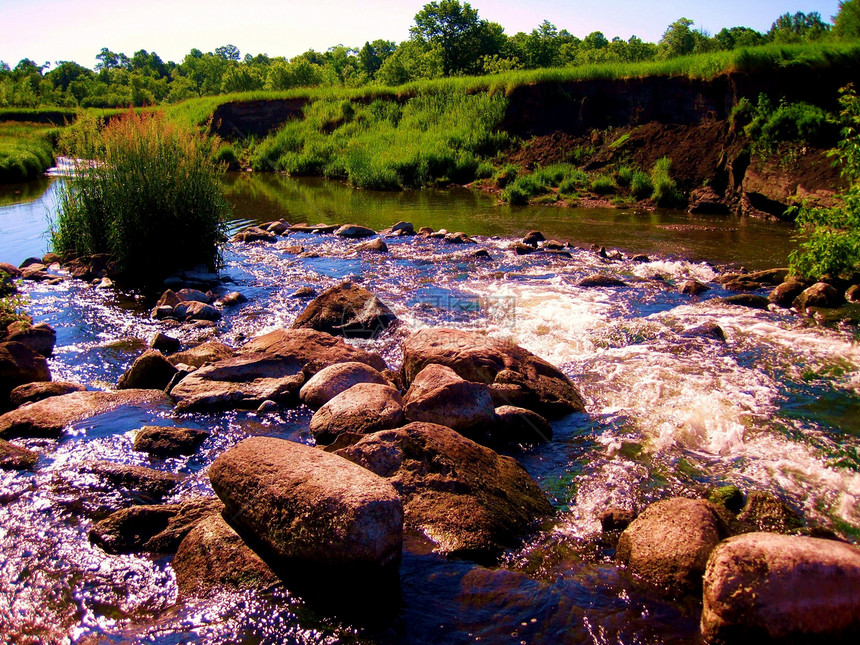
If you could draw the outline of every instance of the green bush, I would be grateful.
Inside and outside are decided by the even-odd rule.
[[[618,187],[614,178],[608,175],[598,174],[592,180],[590,186],[591,191],[599,195],[603,195],[615,193]]]
[[[54,251],[82,255],[108,253],[116,263],[122,278],[135,284],[152,284],[180,269],[203,263],[214,270],[220,262],[219,245],[225,231],[225,219],[231,211],[222,194],[219,166],[213,162],[219,141],[200,134],[195,130],[168,122],[163,113],[137,114],[130,112],[89,133],[90,139],[98,139],[104,152],[96,161],[79,163],[75,176],[68,180],[61,195],[59,214],[52,231]]]
[[[498,170],[492,178],[499,188],[505,188],[519,176],[520,168],[516,164],[508,163]]]
[[[589,182],[588,175],[583,171],[579,169],[573,168],[570,172],[569,171],[559,185],[559,192],[563,195],[576,195],[580,189],[588,186]]]
[[[651,179],[653,186],[653,191],[651,195],[652,200],[657,206],[670,207],[677,206],[682,203],[683,197],[678,189],[675,181],[670,177],[671,161],[668,157],[663,157],[654,164],[651,175]]]
[[[488,179],[492,177],[495,172],[495,168],[491,162],[487,161],[483,161],[478,164],[475,173],[476,179]]]
[[[630,183],[630,192],[638,199],[644,199],[650,197],[654,191],[654,186],[650,175],[641,171],[634,171],[631,176]]]
[[[782,141],[805,142],[815,145],[829,145],[834,140],[837,130],[833,117],[821,108],[804,102],[789,103],[782,101],[775,107],[768,96],[761,93],[755,106],[745,97],[733,109],[731,119],[735,128],[741,128],[750,139],[761,147],[772,146]]]
[[[616,173],[617,182],[620,186],[625,187],[629,187],[632,181],[634,170],[627,166],[621,166]]]
[[[532,174],[519,176],[516,180],[503,190],[501,196],[503,200],[512,204],[521,205],[527,204],[532,197],[548,192],[546,185]]]

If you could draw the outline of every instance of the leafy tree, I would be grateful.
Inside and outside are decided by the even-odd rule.
[[[603,33],[598,30],[587,35],[582,41],[581,47],[588,49],[603,49],[609,45],[609,41]]]
[[[71,83],[81,77],[89,78],[94,76],[92,71],[74,62],[68,61],[59,61],[54,69],[48,72],[45,76],[54,86],[65,92]]]
[[[764,35],[757,31],[747,27],[734,27],[732,28],[724,28],[713,37],[714,44],[717,49],[724,50],[731,50],[743,47],[750,47],[760,45],[764,43],[765,39]]]
[[[107,70],[119,68],[127,68],[130,62],[127,56],[122,53],[114,53],[104,46],[96,57],[99,62],[95,66],[95,71]]]
[[[824,22],[818,12],[812,12],[808,14],[798,12],[792,15],[788,13],[782,15],[774,22],[767,35],[773,42],[782,43],[792,43],[817,40],[827,35],[830,30],[830,25]]]
[[[860,0],[844,0],[839,3],[839,10],[837,14],[834,18],[834,26],[833,31],[838,37],[847,39],[860,38]]]
[[[477,10],[472,8],[468,2],[462,4],[457,0],[442,0],[424,5],[423,9],[414,17],[415,23],[410,29],[412,39],[438,49],[441,58],[443,75],[448,75],[473,71],[477,68],[481,56],[492,53],[485,51],[487,42],[493,38],[485,22],[479,18]]]
[[[240,50],[234,45],[228,44],[215,48],[215,55],[229,61],[240,61]]]

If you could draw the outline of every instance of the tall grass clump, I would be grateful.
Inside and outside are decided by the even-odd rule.
[[[225,231],[225,219],[231,210],[223,196],[220,179],[222,170],[214,161],[220,142],[189,127],[168,121],[162,113],[137,114],[131,111],[101,127],[95,119],[77,131],[78,147],[91,153],[89,159],[78,164],[75,176],[69,179],[61,194],[59,214],[52,230],[54,250],[61,254],[88,255],[106,252],[116,263],[119,275],[130,283],[151,284],[180,269],[202,264],[214,270],[220,262],[219,244]]]
[[[677,183],[670,177],[671,161],[668,157],[664,157],[655,162],[651,174],[651,179],[653,186],[653,190],[651,198],[656,205],[666,207],[678,206],[682,202],[683,197],[677,187]]]

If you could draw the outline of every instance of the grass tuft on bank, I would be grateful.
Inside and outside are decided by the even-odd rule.
[[[0,183],[17,183],[29,181],[36,178],[54,164],[54,145],[58,132],[56,128],[41,123],[13,122],[0,122]]]

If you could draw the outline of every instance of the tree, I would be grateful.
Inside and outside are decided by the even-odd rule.
[[[762,44],[766,38],[760,32],[746,27],[734,27],[732,28],[724,28],[714,36],[714,43],[717,49],[724,50],[730,50],[743,47],[750,47]]]
[[[124,53],[114,53],[104,46],[96,57],[99,62],[95,66],[95,71],[107,70],[121,68],[127,68],[129,65],[129,59]]]
[[[443,72],[446,76],[453,74],[475,71],[479,66],[479,61],[482,56],[493,52],[486,52],[487,23],[479,19],[478,12],[468,3],[461,4],[458,0],[442,0],[424,5],[423,9],[414,17],[415,25],[410,28],[412,39],[438,49],[441,56]]]
[[[791,43],[817,40],[830,33],[830,25],[824,22],[818,12],[812,12],[808,14],[798,12],[792,15],[788,13],[782,15],[774,22],[767,35],[773,42],[782,43]]]
[[[848,39],[853,39],[860,38],[860,0],[844,0],[839,3],[839,10],[837,14],[834,18],[834,28],[833,30],[838,37]]]
[[[225,60],[234,61],[240,61],[240,50],[234,45],[228,44],[215,48],[215,54]]]

